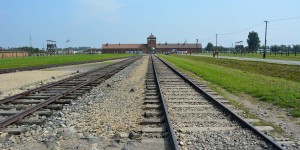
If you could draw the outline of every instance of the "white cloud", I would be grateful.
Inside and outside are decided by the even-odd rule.
[[[119,12],[119,11],[122,6],[120,3],[115,0],[77,0],[77,4],[79,8],[78,12],[77,12],[81,19],[98,20],[103,21],[116,22],[120,22],[122,17],[121,16]]]

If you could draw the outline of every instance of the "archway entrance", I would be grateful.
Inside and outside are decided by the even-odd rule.
[[[150,55],[151,54],[155,54],[156,52],[156,51],[155,47],[150,47],[149,50]]]

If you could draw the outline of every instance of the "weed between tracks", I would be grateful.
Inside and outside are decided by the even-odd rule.
[[[278,77],[271,74],[269,75],[262,72],[268,72],[267,70],[263,70],[255,69],[255,65],[247,65],[248,62],[243,65],[244,61],[235,61],[219,59],[198,57],[196,56],[172,55],[161,55],[159,56],[170,62],[175,64],[178,67],[185,70],[190,72],[211,83],[219,86],[234,94],[247,94],[259,99],[259,100],[268,102],[279,106],[283,108],[291,108],[290,113],[295,117],[300,117],[300,82],[288,80],[284,78]],[[258,66],[267,64],[265,63],[252,62]],[[278,74],[284,71],[277,67]],[[244,70],[240,67],[233,67],[239,65],[244,66]],[[274,68],[278,65],[272,64]],[[290,67],[289,64],[285,66]]]
[[[70,55],[50,56],[30,57],[23,58],[7,59],[0,60],[0,69],[17,68],[35,66],[40,66],[47,65],[60,64],[76,62],[81,62],[97,60],[102,60],[114,58],[120,58],[132,56],[136,56],[133,54],[94,54],[92,55],[81,54],[77,55]]]

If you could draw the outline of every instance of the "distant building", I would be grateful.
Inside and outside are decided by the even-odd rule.
[[[101,54],[102,53],[102,49],[98,48],[99,49],[95,48],[91,48],[85,51],[86,52],[90,54]]]
[[[159,53],[178,53],[182,54],[187,53],[192,53],[201,52],[202,50],[202,45],[197,43],[193,44],[181,43],[183,44],[178,43],[172,44],[168,44],[167,42],[163,44],[157,44],[156,42],[156,38],[155,36],[151,34],[147,39],[147,44],[111,44],[105,43],[107,44],[102,44],[102,53],[121,53],[136,54],[140,54]]]
[[[264,52],[264,49],[258,49],[257,52]],[[269,53],[270,51],[269,47],[268,49],[267,47],[266,52]]]

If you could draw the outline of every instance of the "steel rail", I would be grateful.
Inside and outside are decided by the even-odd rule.
[[[154,74],[156,81],[157,89],[159,92],[159,96],[161,103],[162,101],[163,107],[163,111],[166,118],[166,122],[169,133],[169,136],[171,140],[170,141],[170,145],[172,150],[179,150],[179,148],[177,140],[175,133],[173,129],[173,126],[170,118],[168,112],[165,100],[164,99],[160,86],[160,81],[158,77],[157,72],[156,66],[154,62],[152,57],[153,57],[151,54],[152,66],[154,69]]]
[[[67,90],[60,93],[36,105],[18,113],[0,122],[0,130],[13,123],[40,109],[43,107],[48,105],[56,100],[65,96],[78,89],[95,81],[104,77],[108,77],[120,71],[121,67],[122,69],[124,68],[129,64],[141,57],[131,59],[126,62],[122,61],[123,64],[113,70],[105,72],[107,73],[102,75],[98,75],[95,77],[91,78],[91,79],[80,84]],[[121,62],[120,62],[113,64],[116,65],[121,64]]]
[[[65,82],[70,81],[76,78],[81,77],[86,75],[100,70],[103,69],[109,68],[111,66],[117,64],[115,63],[107,65],[106,66],[91,70],[87,72],[76,75],[59,81],[47,84],[37,88],[20,93],[6,98],[4,98],[1,100],[0,101],[0,105],[5,103],[10,102],[27,95],[43,90],[48,88],[51,87],[58,85]],[[125,61],[129,59],[126,59],[126,60],[120,61],[120,63],[124,62]],[[134,57],[129,58],[131,59]]]
[[[213,103],[218,107],[226,112],[243,125],[249,129],[253,131],[262,138],[270,144],[276,149],[281,150],[284,148],[281,146],[269,137],[260,131],[255,127],[246,121],[238,115],[229,109],[224,105],[218,101],[214,98],[204,91],[199,87],[192,81],[186,77],[176,69],[173,67],[168,63],[157,56],[156,57],[160,60],[164,63],[164,64],[178,75],[188,83],[196,90],[201,93],[205,95],[209,101],[210,100]]]

